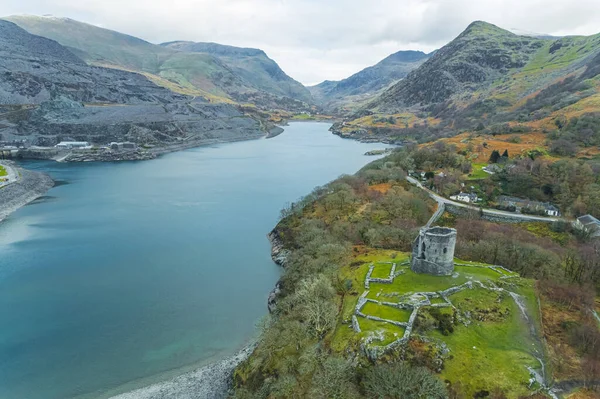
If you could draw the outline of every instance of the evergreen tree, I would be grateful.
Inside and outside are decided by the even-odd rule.
[[[489,161],[491,163],[497,163],[501,156],[498,150],[493,150],[493,151],[491,154]]]

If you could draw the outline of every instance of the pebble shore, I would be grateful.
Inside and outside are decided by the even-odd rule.
[[[21,207],[33,201],[43,195],[54,186],[54,182],[48,175],[38,172],[27,170],[16,166],[15,162],[7,161],[2,161],[2,165],[6,167],[11,168],[18,174],[18,180],[0,189],[0,222],[12,213]]]
[[[222,360],[183,374],[166,381],[158,383],[126,393],[111,397],[110,399],[223,399],[228,397],[230,392],[233,372],[235,368],[251,354],[254,349],[254,345],[249,345],[234,355]]]

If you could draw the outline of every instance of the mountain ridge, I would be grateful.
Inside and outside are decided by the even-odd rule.
[[[201,54],[207,54],[216,57],[221,60],[233,71],[247,81],[272,93],[295,98],[308,103],[312,103],[313,99],[308,89],[285,73],[274,60],[269,57],[263,50],[252,48],[242,48],[210,42],[175,41],[160,44],[163,47],[186,53]]]
[[[199,98],[182,95],[156,85],[141,74],[115,69],[88,65],[56,41],[31,34],[9,21],[0,20],[0,135],[0,140],[7,142],[17,142],[29,147],[34,145],[50,147],[64,140],[86,141],[96,144],[104,144],[114,141],[131,141],[141,146],[160,148],[172,147],[181,148],[191,147],[207,140],[212,142],[220,140],[228,141],[261,137],[260,122],[243,114],[234,106],[227,104],[211,104]],[[93,152],[85,156],[90,160],[103,155],[99,152]],[[42,155],[35,153],[36,157],[53,156],[53,150],[49,149]],[[109,153],[108,160],[116,160]]]
[[[177,40],[175,41],[171,41],[158,44],[163,47],[184,51],[193,52],[204,52],[213,54],[230,55],[255,56],[259,55],[264,56],[268,56],[263,50],[255,48],[239,47],[211,42],[200,42]]]
[[[15,23],[31,33],[53,39],[70,49],[89,64],[133,71],[143,73],[160,85],[187,94],[199,95],[214,101],[235,101],[241,103],[252,103],[264,108],[281,108],[303,110],[313,101],[309,92],[299,83],[288,77],[289,81],[280,84],[259,68],[253,72],[263,74],[258,77],[247,73],[241,75],[239,65],[232,65],[231,59],[206,52],[196,52],[182,51],[148,42],[136,37],[67,18],[58,17],[10,16],[5,19]],[[255,57],[264,57],[272,62],[269,67],[280,70],[279,66],[267,57],[261,49]],[[219,45],[233,50],[233,46]],[[282,70],[281,74],[287,76]]]
[[[409,50],[405,51],[399,51],[388,56],[376,64],[366,68],[340,81],[325,81],[309,88],[315,100],[327,109],[337,112],[344,108],[352,101],[363,101],[401,79],[428,59],[432,55],[419,51]]]
[[[402,79],[365,103],[343,122],[332,127],[334,132],[345,137],[392,142],[410,140],[422,142],[455,135],[465,132],[509,132],[518,128],[533,132],[550,133],[555,137],[559,134],[555,130],[566,123],[556,121],[582,116],[594,119],[593,112],[600,112],[600,79],[596,62],[600,49],[600,34],[588,36],[569,36],[557,38],[538,38],[519,35],[483,21],[475,21],[453,40],[438,50],[425,62]],[[589,146],[590,141],[573,136],[581,146]]]

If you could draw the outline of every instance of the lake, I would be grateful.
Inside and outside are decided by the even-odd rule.
[[[69,164],[37,161],[22,162],[25,167],[49,173],[59,184],[42,199],[22,208],[0,224],[0,398],[47,399],[77,397],[102,397],[147,384],[183,370],[232,354],[254,336],[256,322],[267,313],[266,300],[281,271],[270,259],[270,245],[265,235],[276,225],[281,207],[344,173],[353,173],[375,158],[362,155],[367,151],[385,146],[344,140],[328,132],[329,123],[293,123],[275,138],[203,147],[166,155],[152,161],[117,163]]]

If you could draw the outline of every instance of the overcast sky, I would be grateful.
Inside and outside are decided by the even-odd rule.
[[[231,45],[262,48],[290,75],[305,84],[311,84],[344,78],[367,66],[374,64],[393,52],[406,49],[429,51],[440,47],[455,37],[473,20],[484,20],[505,28],[556,35],[591,34],[600,32],[600,0],[294,0],[0,0],[0,15],[25,14],[64,16],[133,35],[155,43],[174,40],[211,41]]]

